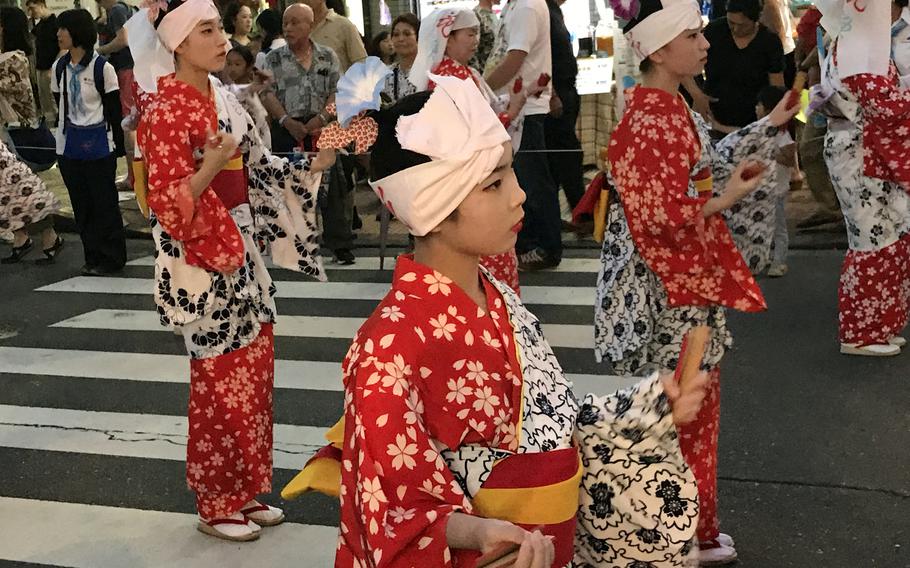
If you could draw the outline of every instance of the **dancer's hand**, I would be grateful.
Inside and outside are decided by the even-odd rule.
[[[767,172],[767,166],[762,162],[748,159],[742,161],[736,168],[729,179],[723,192],[722,196],[728,198],[730,207],[731,206],[756,190],[763,180]]]
[[[701,408],[706,392],[706,387],[710,379],[708,372],[700,372],[689,379],[680,383],[675,382],[674,373],[663,374],[660,379],[663,384],[665,393],[670,401],[674,423],[679,426],[692,422],[697,416]]]
[[[485,519],[481,532],[482,554],[496,556],[496,551],[518,546],[516,559],[510,566],[514,568],[548,568],[552,566],[555,555],[555,550],[552,539],[537,530],[528,531],[509,522],[492,519]]]
[[[315,159],[311,163],[310,170],[314,172],[320,172],[328,170],[332,166],[333,166],[336,160],[336,150],[329,148],[327,149],[320,149]]]
[[[772,111],[769,115],[769,120],[772,125],[779,127],[787,124],[801,111],[801,94],[791,90],[787,92],[781,100]]]
[[[206,133],[206,144],[203,153],[203,165],[215,172],[220,172],[230,161],[236,153],[238,145],[238,141],[235,137],[228,133],[222,132],[214,133],[209,130]]]

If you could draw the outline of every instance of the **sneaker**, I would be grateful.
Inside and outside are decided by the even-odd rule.
[[[782,277],[787,274],[788,270],[788,266],[785,264],[776,264],[769,267],[767,271],[767,276],[770,278],[777,278]]]
[[[345,265],[353,265],[355,262],[355,258],[353,254],[350,249],[343,249],[336,249],[334,252],[334,256],[333,260],[338,264]]]
[[[890,343],[886,344],[877,344],[862,346],[855,344],[841,343],[840,348],[840,353],[848,355],[869,356],[878,357],[895,356],[901,354],[901,347]]]
[[[553,257],[541,249],[537,248],[522,254],[518,256],[518,267],[520,271],[537,271],[556,267],[560,264],[560,259]]]
[[[720,543],[718,539],[705,543],[700,543],[699,558],[699,566],[723,566],[736,562],[738,557],[736,550],[731,546],[726,546]]]

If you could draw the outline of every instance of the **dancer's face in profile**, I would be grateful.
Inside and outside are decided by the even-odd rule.
[[[503,155],[494,171],[471,191],[454,213],[430,233],[448,247],[462,254],[469,255],[485,256],[503,253],[514,248],[524,215],[522,205],[525,200],[525,193],[520,187],[512,167],[512,145],[508,142],[503,145]]]
[[[707,53],[710,45],[700,29],[691,29],[683,32],[666,45],[650,56],[652,63],[657,66],[661,66],[666,71],[673,75],[681,77],[691,77],[702,73],[707,62]]]
[[[456,30],[451,33],[447,41],[445,54],[465,66],[475,54],[479,44],[479,29],[475,27]]]
[[[218,72],[224,68],[229,45],[224,35],[220,18],[215,18],[210,20],[205,20],[198,23],[183,42],[175,50],[179,65],[189,65],[210,72]]]

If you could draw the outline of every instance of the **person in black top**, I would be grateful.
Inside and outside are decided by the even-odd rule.
[[[696,85],[694,80],[685,83],[686,90],[692,95],[694,108],[707,119],[714,118],[718,124],[733,127],[746,126],[756,120],[754,102],[759,92],[767,85],[784,87],[784,58],[780,37],[758,22],[762,11],[762,0],[728,0],[726,17],[710,21],[703,32],[711,45],[708,52],[703,89]]]
[[[576,80],[578,69],[569,35],[560,6],[566,0],[547,0],[550,18],[550,29],[553,91],[550,102],[551,110],[545,121],[546,149],[563,151],[548,154],[550,169],[557,186],[562,188],[571,207],[574,208],[584,193],[584,185],[582,173],[583,155],[576,131],[576,126],[580,105],[580,99],[576,89]]]
[[[101,45],[96,50],[98,54],[106,57],[113,67],[117,74],[122,116],[126,117],[135,114],[135,90],[133,76],[134,62],[128,45],[127,32],[124,25],[134,13],[135,9],[121,0],[99,0],[99,4],[105,11],[107,16],[105,24],[97,29]],[[132,166],[135,150],[135,132],[128,130],[124,130],[125,154],[128,175],[127,179],[128,189],[133,189],[134,179]]]
[[[30,19],[36,22],[32,29],[36,54],[35,63],[40,111],[49,125],[55,124],[57,111],[51,90],[51,66],[60,53],[57,37],[57,22],[56,15],[49,10],[44,0],[27,0],[26,9]]]

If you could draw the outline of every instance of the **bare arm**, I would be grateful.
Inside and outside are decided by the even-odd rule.
[[[101,55],[107,55],[121,50],[128,47],[127,32],[125,27],[119,30],[113,40],[106,44],[98,47],[97,52]]]
[[[261,101],[272,119],[277,120],[287,114],[285,109],[281,102],[278,99],[274,92],[266,91],[260,94]]]
[[[494,91],[498,90],[510,82],[518,73],[527,55],[527,52],[518,50],[510,50],[500,64],[491,72],[487,78],[487,83]]]

